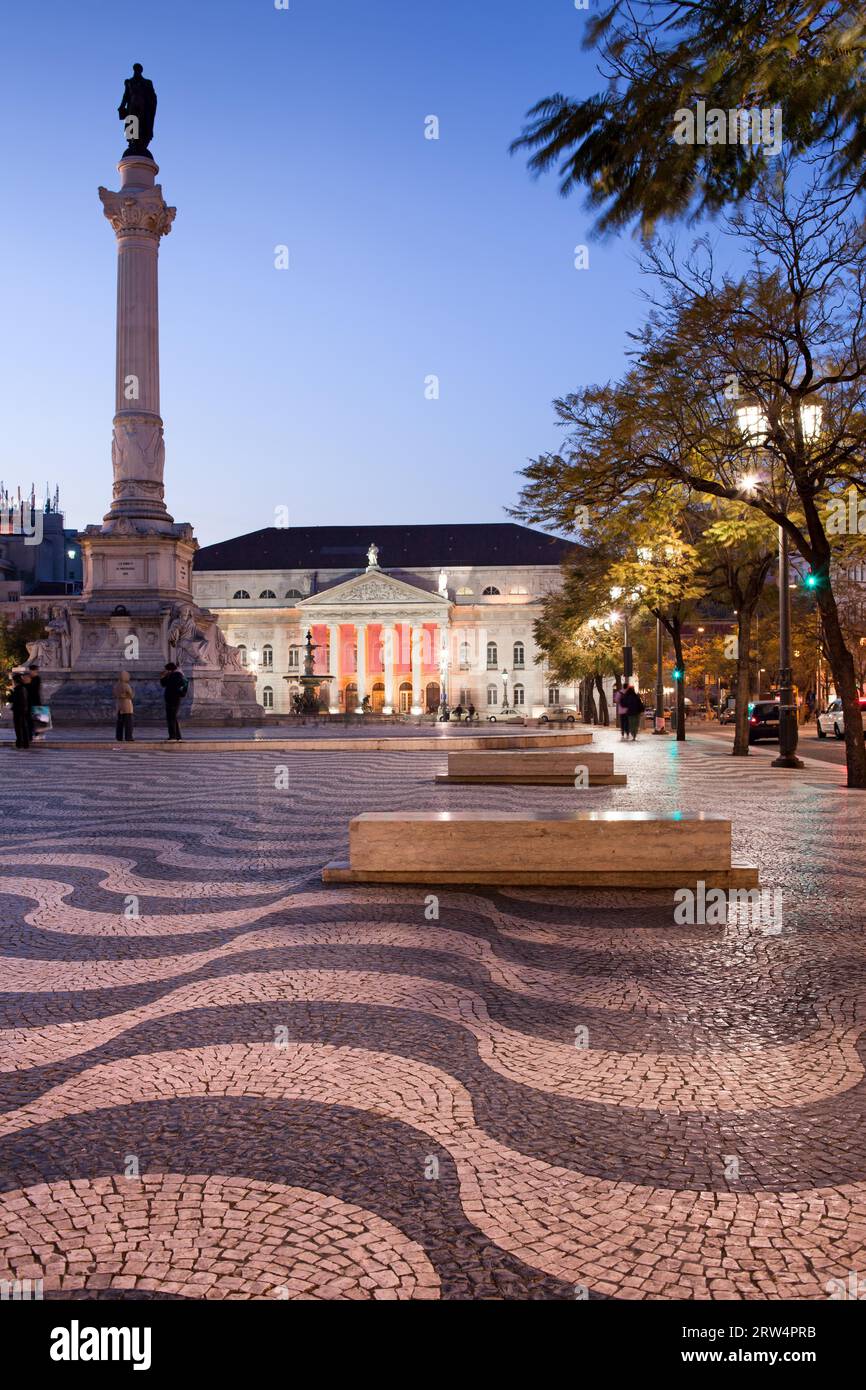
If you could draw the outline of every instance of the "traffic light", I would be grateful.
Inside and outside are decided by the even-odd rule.
[[[684,676],[684,669],[678,666],[673,669],[672,674],[673,679],[676,683],[682,681]]]
[[[813,593],[820,588],[821,588],[825,581],[825,575],[813,571],[809,571],[801,577],[800,582],[802,587],[805,592]]]

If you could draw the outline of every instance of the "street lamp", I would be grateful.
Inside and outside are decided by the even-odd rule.
[[[503,682],[503,703],[501,711],[503,716],[511,715],[512,711],[508,702],[508,686],[509,674],[507,670],[503,668],[501,674]]]
[[[778,589],[779,593],[779,667],[778,678],[779,700],[779,757],[770,764],[774,767],[801,769],[805,764],[796,755],[798,740],[797,712],[794,700],[791,655],[790,559],[788,534],[785,527],[779,525]],[[739,428],[747,444],[756,450],[767,437],[769,430],[767,419],[759,404],[743,404],[736,411]],[[805,439],[814,439],[821,427],[821,405],[800,405],[800,422]],[[760,486],[760,478],[755,474],[747,474],[740,480],[739,489],[747,494],[754,494]]]

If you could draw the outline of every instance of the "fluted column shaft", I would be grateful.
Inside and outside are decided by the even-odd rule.
[[[151,159],[134,155],[120,161],[121,191],[99,190],[105,214],[116,233],[118,254],[116,348],[116,394],[112,452],[114,480],[112,505],[105,519],[108,530],[120,529],[121,523],[137,519],[149,522],[154,529],[166,529],[172,521],[165,508],[163,423],[160,414],[158,294],[158,255],[160,238],[169,232],[176,212],[164,203],[161,187],[154,182],[159,169]]]

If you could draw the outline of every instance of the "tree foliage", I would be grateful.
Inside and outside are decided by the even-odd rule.
[[[852,179],[862,187],[866,137],[866,18],[861,0],[654,0],[611,0],[596,18],[588,20],[584,47],[597,49],[606,90],[578,100],[558,94],[542,99],[527,114],[527,124],[511,150],[530,150],[529,167],[535,174],[558,169],[563,195],[583,186],[588,206],[599,211],[598,230],[607,231],[637,222],[646,235],[661,221],[713,212],[753,191],[768,163],[762,146],[738,143],[678,144],[673,137],[676,111],[695,108],[699,100],[720,111],[780,108],[787,148],[802,154],[834,141],[834,158],[825,171],[829,187]]]

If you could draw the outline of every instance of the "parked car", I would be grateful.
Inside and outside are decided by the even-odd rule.
[[[819,713],[816,717],[817,733],[819,738],[826,738],[830,732],[838,739],[844,738],[844,712],[841,698],[837,698],[830,703],[827,710]],[[866,732],[866,697],[861,696],[859,702],[863,727]]]
[[[762,739],[778,740],[780,727],[780,705],[778,701],[759,701],[750,706],[748,743],[752,744]]]
[[[733,696],[728,696],[723,703],[718,714],[718,720],[720,724],[729,724],[735,722],[736,714],[736,698]]]
[[[552,723],[556,722],[565,723],[576,723],[577,713],[574,708],[564,707],[550,707],[546,712],[539,717],[539,723]]]

